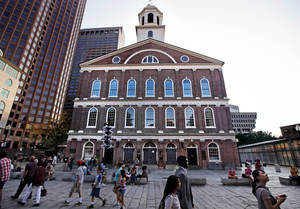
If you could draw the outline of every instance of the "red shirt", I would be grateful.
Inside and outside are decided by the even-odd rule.
[[[9,180],[10,176],[11,166],[11,160],[7,158],[2,158],[0,161],[0,181],[5,181]]]
[[[229,170],[229,176],[235,176],[235,170]]]

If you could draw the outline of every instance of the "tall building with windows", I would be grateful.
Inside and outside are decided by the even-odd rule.
[[[3,138],[7,134],[8,146],[16,148],[21,146],[27,147],[30,142],[29,135],[29,131],[33,126],[38,127],[45,127],[51,123],[58,120],[62,111],[68,80],[70,74],[76,42],[84,11],[86,0],[33,0],[29,1],[13,0],[0,0],[0,47],[3,51],[3,56],[12,63],[20,68],[23,72],[10,114],[6,125],[12,126],[5,134],[1,133],[0,137]]]
[[[257,113],[255,112],[240,112],[239,107],[235,105],[230,105],[230,109],[232,121],[232,125],[233,129],[236,133],[250,133],[255,129],[256,125]]]
[[[167,164],[176,164],[176,157],[181,154],[188,156],[189,164],[203,168],[221,168],[239,165],[239,161],[235,135],[232,129],[231,118],[224,80],[222,67],[224,63],[219,60],[163,42],[164,38],[164,30],[162,30],[162,14],[154,5],[147,5],[139,15],[140,24],[137,28],[137,37],[138,42],[81,64],[80,77],[78,96],[74,101],[74,108],[71,127],[69,132],[67,152],[78,159],[89,159],[95,154],[100,160],[103,156],[106,163],[126,162],[131,163],[138,159],[144,164],[163,166]],[[114,129],[112,150],[102,148],[103,125],[107,121]]]
[[[84,62],[109,53],[114,51],[124,46],[125,38],[122,27],[109,27],[105,28],[99,28],[81,29],[79,34],[73,63],[72,70],[68,86],[66,98],[64,106],[64,110],[72,112],[73,108],[73,101],[76,96],[79,85],[80,72],[80,68],[79,64]]]

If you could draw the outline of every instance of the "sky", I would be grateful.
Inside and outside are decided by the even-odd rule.
[[[214,58],[224,61],[223,71],[227,93],[231,104],[238,105],[241,112],[257,112],[256,131],[262,130],[271,132],[276,136],[280,135],[280,126],[290,125],[300,123],[300,70],[299,66],[300,58],[300,0],[170,0],[152,0],[153,4],[159,8],[164,14],[163,23],[166,27],[165,42]],[[81,28],[111,27],[122,26],[125,34],[125,46],[136,43],[135,27],[138,23],[138,13],[150,2],[146,0],[88,0]]]

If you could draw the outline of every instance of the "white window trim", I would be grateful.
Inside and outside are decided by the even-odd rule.
[[[134,53],[128,57],[124,63],[125,64],[127,64],[130,60],[132,58],[138,54],[145,52],[151,51],[156,52],[158,52],[163,54],[169,57],[173,62],[173,63],[177,63],[175,59],[173,57],[167,53],[161,50],[155,49],[143,49],[145,50],[141,50]]]
[[[223,162],[221,160],[220,149],[219,145],[215,142],[210,142],[207,146],[207,150],[209,162]],[[216,144],[218,149],[218,152],[219,160],[212,160],[210,159],[209,150],[209,145],[213,143]]]
[[[119,56],[114,56],[112,59],[112,63],[116,64],[120,63],[121,59]],[[119,62],[114,62],[115,57],[116,58],[119,58]]]
[[[113,79],[110,81],[109,88],[108,97],[113,97],[111,98],[118,97],[118,89],[119,83],[117,79]],[[112,81],[117,81],[117,95],[116,96],[112,96],[110,95],[111,89],[111,85]]]
[[[147,107],[145,110],[145,128],[155,128],[155,109],[151,107]],[[153,113],[154,125],[153,127],[149,126],[146,125],[147,117],[146,118],[147,114],[146,114],[148,109],[152,109],[154,114]]]
[[[94,98],[100,98],[101,88],[101,80],[97,80],[99,79],[95,80],[94,79],[92,86],[91,92],[91,96],[89,97]],[[100,96],[94,96],[92,95],[94,86],[94,84],[96,81],[100,81],[99,95]]]
[[[106,116],[106,122],[108,122],[108,113],[110,109],[114,109],[115,110],[114,121],[114,126],[110,126],[114,128],[116,127],[116,109],[114,107],[110,107],[107,109]]]
[[[145,85],[145,97],[155,97],[155,80],[151,78],[150,78],[146,80]],[[147,95],[147,83],[150,79],[151,80],[154,82],[154,90],[153,88],[154,92],[154,95],[152,96]]]
[[[152,55],[146,55],[148,56],[143,57],[141,63],[142,64],[159,64],[159,60],[156,56]],[[148,58],[151,56],[152,56],[152,60],[154,58],[156,58],[158,62],[153,62],[149,63],[148,60]],[[143,62],[143,61],[146,57],[147,58],[147,62]]]
[[[184,110],[184,114],[185,118],[184,116],[185,120],[185,128],[196,128],[195,115],[194,109],[192,107],[186,107]],[[186,123],[186,110],[189,108],[193,111],[193,114],[194,126],[187,126]]]
[[[204,107],[204,112],[205,126],[207,128],[216,128],[216,124],[215,120],[214,111],[211,107],[206,107],[205,109]],[[214,126],[207,126],[206,121],[206,112],[205,114],[206,109],[211,109],[212,110],[212,114],[214,123]]]
[[[91,107],[88,112],[88,115],[86,128],[96,128],[97,124],[98,113],[98,109],[96,107]],[[89,123],[90,111],[94,108],[96,109],[96,117],[95,126],[90,126],[88,125]]]
[[[174,97],[174,85],[174,81],[170,78],[168,78],[164,80],[164,97]],[[173,95],[171,96],[166,95],[166,82],[167,80],[171,80],[172,82],[172,93]]]
[[[200,81],[201,96],[202,97],[212,97],[211,90],[211,88],[210,83],[208,79],[204,77],[204,79],[203,77]],[[202,94],[202,83],[201,85],[202,81],[203,80],[207,80],[209,88],[209,91],[210,95],[208,96]]]
[[[136,116],[135,112],[135,108],[132,107],[128,107],[125,112],[125,128],[135,128],[135,121],[136,123],[135,116]],[[129,109],[132,108],[134,111],[134,125],[132,126],[128,126],[126,125],[127,119],[127,113],[128,109]]]
[[[127,82],[127,95],[125,96],[130,97],[136,97],[137,90],[136,85],[137,87],[137,83],[136,80],[132,78],[131,80],[130,78]],[[133,80],[135,83],[135,95],[128,95],[129,85],[129,81],[130,81]]]
[[[182,81],[182,85],[183,97],[193,97],[192,83],[190,79],[186,78],[185,77]],[[187,80],[190,82],[191,91],[191,95],[185,95],[184,92],[184,81]]]
[[[176,113],[174,108],[172,107],[167,107],[165,110],[165,128],[176,128]],[[174,114],[174,126],[167,126],[167,109],[170,108],[173,110]]]
[[[189,56],[185,55],[183,55],[180,57],[180,61],[183,63],[188,63],[189,62]],[[183,57],[186,56],[188,59],[187,61],[183,61]]]
[[[85,142],[83,146],[82,152],[81,159],[83,159],[85,152],[85,147],[87,143],[91,142],[93,145],[93,157],[95,154],[95,145],[92,141],[88,140],[90,141]]]

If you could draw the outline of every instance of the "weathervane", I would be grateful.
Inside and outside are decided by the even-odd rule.
[[[152,1],[154,0],[149,0],[149,3],[152,4]]]

